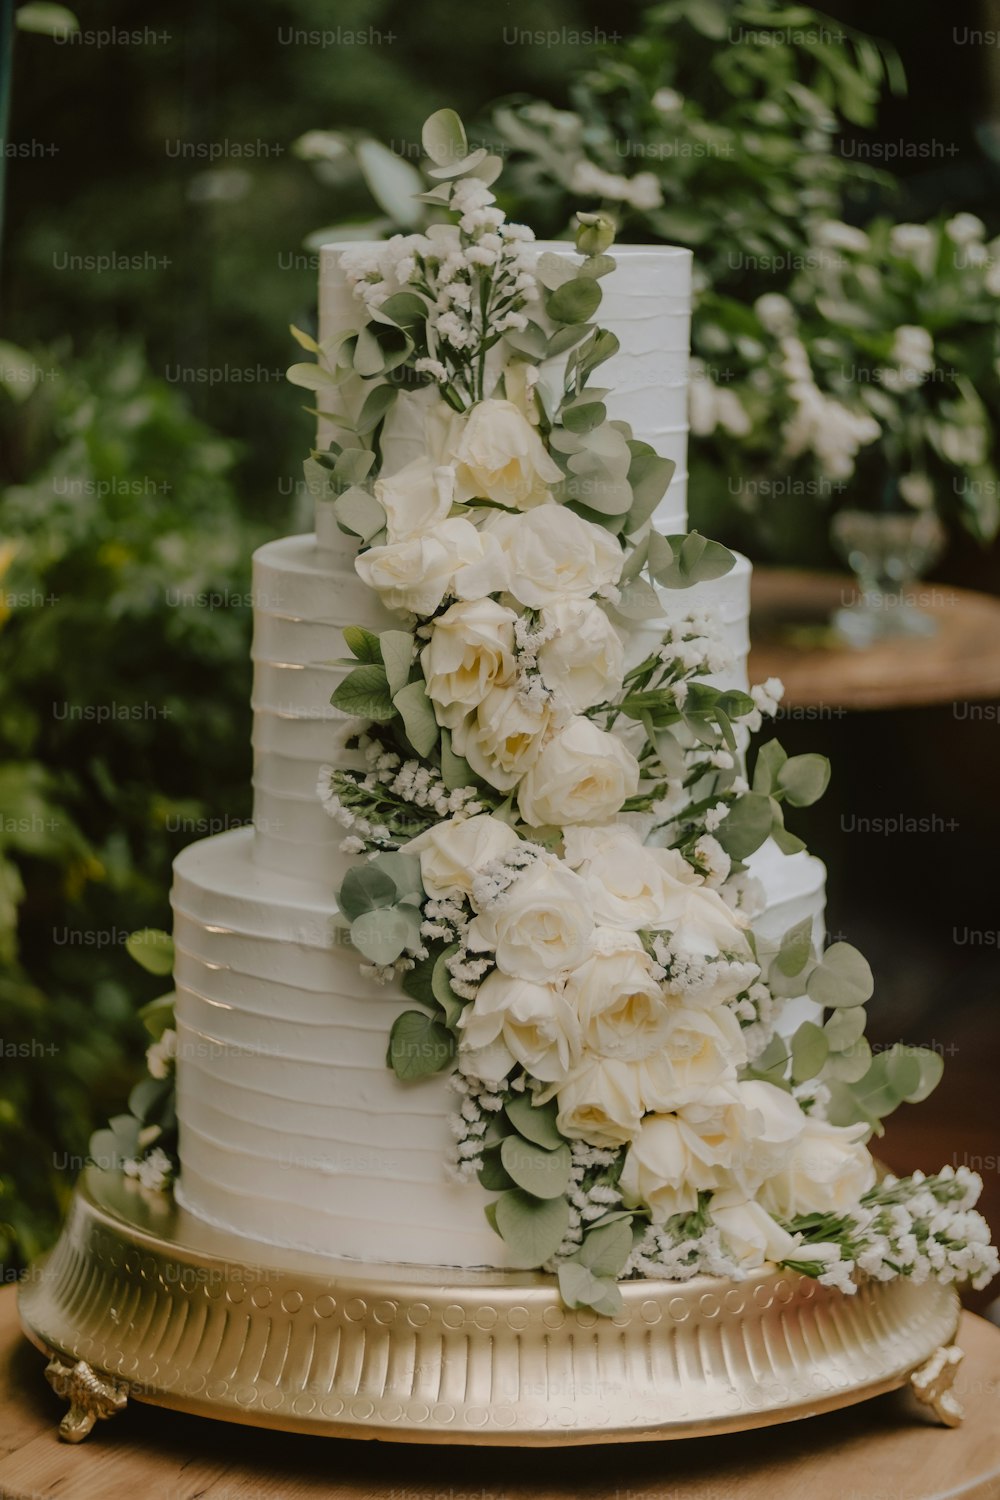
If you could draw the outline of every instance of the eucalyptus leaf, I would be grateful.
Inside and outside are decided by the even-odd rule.
[[[174,943],[171,935],[159,929],[145,928],[132,933],[125,942],[126,950],[131,958],[149,973],[159,976],[169,975],[172,971],[174,960]]]
[[[566,324],[578,324],[587,322],[596,311],[602,301],[602,290],[595,279],[584,276],[574,276],[573,280],[568,280],[545,296],[546,313],[556,322]]]
[[[497,1201],[495,1213],[496,1226],[507,1246],[512,1266],[527,1269],[540,1266],[551,1258],[562,1242],[569,1224],[569,1203],[564,1196],[543,1200],[538,1199],[519,1189],[514,1189],[503,1194]]]
[[[353,486],[337,497],[332,504],[339,528],[350,534],[359,537],[362,542],[369,542],[385,526],[386,518],[384,509],[378,501],[365,490]]]
[[[845,1051],[856,1043],[864,1034],[867,1018],[867,1014],[863,1006],[839,1008],[825,1021],[824,1026],[832,1051]]]
[[[148,1003],[139,1009],[138,1016],[146,1030],[154,1041],[159,1041],[165,1030],[175,1026],[175,1009],[176,997],[173,991]]]
[[[832,1079],[848,1083],[856,1083],[866,1075],[872,1063],[872,1051],[866,1039],[863,1035],[845,1047],[836,1051],[831,1051],[823,1070],[823,1081],[827,1082]]]
[[[450,1064],[454,1055],[455,1045],[452,1035],[441,1022],[421,1011],[405,1011],[395,1020],[390,1033],[387,1060],[398,1078],[405,1081],[415,1080],[441,1071]]]
[[[356,425],[356,430],[359,436],[364,436],[373,431],[392,408],[398,395],[398,386],[387,383],[375,387],[369,392],[362,406]]]
[[[317,363],[298,363],[289,367],[286,372],[286,378],[291,384],[314,391],[330,390],[337,387],[341,382],[337,377]]]
[[[558,1107],[554,1099],[543,1106],[534,1106],[530,1093],[526,1091],[512,1096],[505,1105],[506,1115],[519,1134],[526,1139],[550,1150],[557,1148],[565,1142],[556,1125]]]
[[[557,1272],[560,1292],[563,1302],[570,1308],[590,1307],[607,1316],[616,1316],[624,1306],[621,1291],[614,1279],[598,1277],[587,1267],[574,1260],[561,1262]]]
[[[421,212],[414,199],[424,186],[421,175],[413,165],[371,137],[359,142],[355,150],[356,160],[371,194],[378,206],[397,224],[407,228],[415,228],[421,221]]]
[[[829,1054],[830,1048],[828,1039],[821,1026],[806,1020],[799,1025],[791,1040],[792,1077],[794,1082],[801,1083],[819,1075]]]
[[[337,897],[339,911],[350,922],[365,913],[394,905],[398,899],[398,892],[394,880],[374,863],[366,862],[351,867],[346,873]]]
[[[404,912],[398,907],[387,906],[365,912],[352,921],[350,931],[351,941],[354,946],[369,962],[381,966],[390,965],[403,953],[412,935],[412,927]]]
[[[423,681],[415,681],[408,684],[395,693],[392,700],[402,719],[406,735],[417,754],[425,758],[433,752],[438,743],[440,730]]]
[[[729,813],[717,830],[715,836],[724,849],[732,858],[741,860],[745,859],[763,844],[770,833],[773,819],[769,799],[752,792],[738,797],[731,806]]]
[[[425,122],[422,129],[421,139],[424,151],[437,166],[445,165],[464,158],[468,151],[468,143],[463,121],[454,109],[444,108],[433,113]]]
[[[448,967],[448,961],[458,950],[458,944],[453,944],[439,955],[433,967],[432,978],[432,994],[444,1013],[447,1023],[454,1028],[457,1024],[466,1003],[454,992]]]
[[[388,630],[381,633],[379,637],[382,662],[385,668],[389,691],[393,698],[407,684],[414,655],[414,638],[411,632],[396,630]]]
[[[503,1166],[499,1147],[495,1146],[483,1151],[478,1176],[480,1186],[488,1192],[501,1192],[514,1188],[516,1185]]]
[[[569,1145],[564,1143],[552,1150],[544,1148],[517,1135],[510,1135],[501,1144],[501,1159],[503,1166],[517,1186],[539,1199],[554,1199],[565,1193],[570,1181],[571,1158]]]
[[[396,712],[389,691],[384,667],[379,664],[365,664],[354,669],[335,690],[331,698],[331,704],[345,714],[376,722],[387,722],[393,718]]]
[[[358,660],[364,663],[381,663],[381,650],[378,635],[362,627],[352,625],[343,627],[343,638],[347,647]]]
[[[773,792],[781,769],[788,759],[786,752],[775,738],[762,745],[758,751],[753,775],[752,788],[754,792],[769,795]]]
[[[825,1008],[852,1007],[864,1004],[874,992],[874,981],[870,967],[861,953],[846,942],[838,942],[827,948],[810,974],[807,983],[807,994]]]
[[[779,952],[774,962],[778,969],[785,975],[791,977],[801,973],[812,954],[813,949],[812,938],[813,921],[811,917],[807,917],[787,931],[782,938]]]
[[[630,1218],[623,1218],[598,1228],[592,1228],[586,1232],[581,1246],[574,1259],[586,1266],[597,1276],[616,1276],[621,1272],[632,1250],[633,1238]]]
[[[830,778],[830,761],[822,755],[811,753],[788,758],[780,768],[775,779],[776,792],[783,795],[792,806],[803,807],[813,805],[826,791]]]

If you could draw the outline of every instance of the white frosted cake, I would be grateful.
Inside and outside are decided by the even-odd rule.
[[[321,765],[358,759],[344,744],[353,726],[329,701],[345,673],[343,627],[362,625],[378,633],[394,623],[353,570],[355,544],[322,504],[315,534],[291,536],[262,547],[254,557],[254,827],[218,835],[187,848],[175,862],[177,1081],[180,1169],[177,1197],[195,1215],[257,1240],[367,1261],[449,1266],[503,1266],[506,1247],[485,1221],[481,1193],[447,1178],[453,1100],[445,1074],[404,1083],[386,1065],[386,1040],[394,1019],[409,1005],[398,986],[380,987],[363,976],[336,918],[335,892],[351,860],[339,847],[344,832],[323,811],[315,791]],[[617,335],[621,347],[602,370],[610,417],[627,419],[636,435],[676,462],[676,472],[652,524],[666,536],[686,531],[686,411],[691,259],[686,249],[616,246],[616,269],[604,280],[600,324]],[[774,939],[807,917],[821,937],[824,871],[818,860],[804,853],[785,856],[769,840],[748,862],[766,891],[766,908],[754,923],[757,933]],[[750,564],[742,557],[727,575],[681,591],[662,590],[664,620],[703,607],[716,615],[735,664],[716,685],[746,687]],[[395,472],[422,451],[424,404],[419,396],[401,396],[385,426],[382,475]],[[328,338],[351,319],[351,296],[340,265],[344,247],[331,245],[321,255],[320,339]],[[563,256],[573,249],[561,242],[537,247]],[[791,1001],[789,1023],[811,1003]]]

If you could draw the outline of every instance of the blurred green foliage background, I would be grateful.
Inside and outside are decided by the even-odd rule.
[[[423,118],[445,104],[484,124],[491,100],[537,98],[563,108],[605,44],[621,49],[650,6],[589,0],[511,0],[494,7],[452,0],[262,0],[184,0],[137,10],[120,0],[94,0],[81,15],[79,40],[17,34],[7,164],[7,219],[0,275],[0,1157],[0,1259],[15,1271],[52,1236],[92,1129],[119,1108],[136,1074],[144,1037],[134,1013],[158,988],[125,957],[124,936],[138,926],[169,926],[170,860],[182,845],[249,816],[249,556],[261,539],[309,525],[300,472],[313,424],[282,374],[295,355],[286,328],[314,321],[316,259],[303,242],[320,225],[372,216],[371,196],[358,174],[317,173],[292,150],[301,133],[318,128],[376,136],[402,156],[413,153]],[[986,93],[946,89],[972,62],[943,48],[928,24],[933,8],[887,0],[878,21],[905,56],[912,95],[888,103],[891,131],[935,132],[959,143],[948,170],[904,170],[903,211],[983,210],[997,175],[977,145],[973,121]],[[739,0],[682,0],[656,9],[660,39],[627,52],[639,72],[672,64],[679,85],[744,130],[734,92],[705,74]],[[730,183],[699,207],[699,176],[690,172],[674,196],[672,234],[701,221],[706,254],[719,256]],[[872,78],[868,99],[850,105],[850,80],[833,90],[845,140],[872,131],[883,80]],[[558,232],[568,199],[546,181],[518,189],[542,232]],[[768,202],[766,220],[795,244],[801,192],[818,183],[802,172],[784,207]],[[861,210],[872,213],[887,191],[874,174],[858,174]],[[965,543],[955,550],[957,576],[983,577],[979,556]],[[770,24],[802,10],[763,0],[755,8]],[[863,28],[868,16],[846,0],[837,12]],[[735,278],[726,290],[736,298],[758,293]],[[797,145],[781,167],[793,177]],[[555,43],[522,37],[555,31]]]

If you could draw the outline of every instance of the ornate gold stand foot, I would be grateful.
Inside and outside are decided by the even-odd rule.
[[[956,1344],[939,1348],[926,1363],[913,1372],[910,1378],[910,1386],[917,1399],[932,1410],[939,1422],[950,1427],[958,1427],[964,1418],[963,1407],[951,1389],[959,1365],[963,1358],[963,1352]]]
[[[127,1403],[127,1392],[125,1387],[111,1380],[98,1376],[84,1360],[78,1360],[74,1366],[65,1365],[57,1358],[52,1358],[46,1368],[45,1375],[55,1394],[70,1402],[70,1408],[59,1425],[59,1435],[64,1441],[77,1443],[86,1438],[99,1418],[110,1418],[124,1409]]]

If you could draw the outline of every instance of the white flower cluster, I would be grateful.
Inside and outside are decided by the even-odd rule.
[[[325,811],[351,833],[339,846],[344,853],[360,853],[370,848],[389,848],[411,838],[413,816],[406,808],[414,808],[438,818],[460,820],[477,816],[483,810],[474,787],[447,789],[439,771],[414,759],[403,762],[398,754],[387,750],[376,740],[369,740],[365,753],[371,769],[363,774],[330,766],[320,767],[316,792]]]
[[[165,1192],[172,1182],[174,1169],[173,1163],[167,1153],[159,1147],[155,1147],[144,1157],[125,1161],[123,1167],[125,1175],[137,1181],[142,1188],[152,1192]]]
[[[474,1180],[479,1171],[485,1146],[485,1136],[491,1120],[497,1116],[505,1101],[505,1094],[460,1071],[456,1071],[449,1077],[449,1086],[460,1098],[459,1106],[452,1114],[450,1124],[456,1143],[456,1158],[446,1164],[446,1171],[455,1181],[466,1182]]]
[[[571,191],[586,197],[597,197],[609,202],[625,203],[636,210],[642,212],[654,210],[662,205],[662,192],[657,177],[650,171],[640,172],[631,177],[609,172],[586,158],[581,158],[573,166],[569,184]]]
[[[146,1053],[147,1070],[154,1080],[164,1080],[174,1072],[177,1049],[177,1032],[172,1028],[166,1028],[159,1039],[150,1045]]]
[[[781,355],[780,367],[795,409],[782,428],[786,455],[791,459],[811,450],[826,476],[835,480],[847,479],[853,474],[858,450],[881,437],[881,428],[877,420],[868,413],[852,410],[822,392],[816,383],[806,348],[800,339],[787,334],[778,341]]]
[[[565,1236],[553,1258],[553,1263],[572,1255],[579,1249],[586,1229],[609,1212],[621,1208],[620,1192],[606,1180],[607,1172],[616,1162],[618,1153],[610,1149],[590,1146],[581,1141],[572,1141],[570,1179],[567,1191],[569,1206],[569,1219]]]

